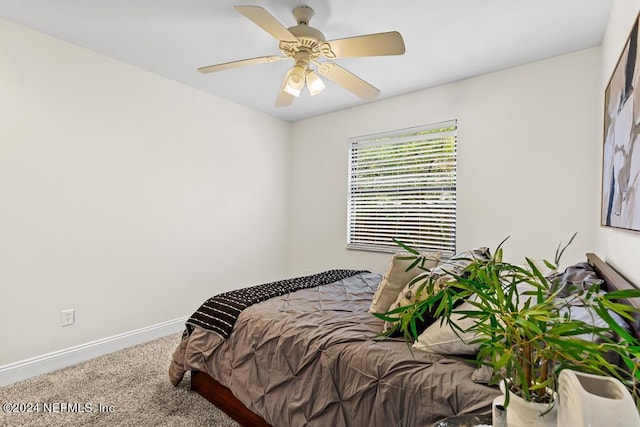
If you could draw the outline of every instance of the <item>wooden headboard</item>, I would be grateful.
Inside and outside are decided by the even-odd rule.
[[[595,269],[598,274],[605,282],[605,290],[607,291],[631,289],[638,289],[638,287],[631,283],[612,267],[601,259],[595,254],[591,253],[587,253],[587,261]],[[636,323],[632,325],[635,336],[640,338],[640,313],[635,313]],[[622,302],[638,309],[640,309],[640,297],[631,299],[619,300]]]

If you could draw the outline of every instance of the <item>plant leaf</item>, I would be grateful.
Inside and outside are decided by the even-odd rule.
[[[417,256],[419,256],[419,252],[409,246],[398,240],[395,239],[395,238],[393,239],[394,243],[395,243],[408,252],[413,254]]]

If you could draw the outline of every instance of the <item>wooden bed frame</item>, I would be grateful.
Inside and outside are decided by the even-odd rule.
[[[233,394],[230,389],[224,386],[207,374],[199,371],[191,371],[191,388],[244,427],[272,427],[263,418],[252,412],[241,403]],[[605,290],[610,291],[615,290],[636,289],[636,287],[608,264],[592,253],[587,253],[587,260],[594,268],[599,275],[605,282]],[[634,334],[640,337],[640,313],[637,313]],[[636,308],[640,309],[640,299],[624,300],[624,302]]]
[[[241,403],[233,394],[230,389],[221,384],[206,373],[198,371],[191,371],[191,389],[195,391],[228,415],[230,417],[243,426],[248,427],[272,427],[263,418],[252,412]]]

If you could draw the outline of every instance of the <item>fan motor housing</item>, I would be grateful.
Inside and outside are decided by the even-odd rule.
[[[284,56],[296,59],[299,56],[298,53],[303,52],[308,53],[310,61],[322,56],[333,57],[330,47],[326,42],[324,36],[319,30],[304,24],[300,24],[287,29],[297,38],[296,42],[281,41],[279,47]]]
[[[324,42],[325,38],[323,34],[318,30],[305,24],[301,24],[288,28],[289,31],[300,40],[301,39],[309,39],[318,42]]]
[[[315,59],[322,55],[330,54],[330,49],[322,32],[308,25],[310,20],[314,13],[313,9],[307,6],[299,6],[292,11],[298,25],[287,28],[289,32],[297,38],[296,42],[281,41],[279,46],[282,53],[286,56],[292,58],[297,61],[303,58],[307,63],[311,60]]]

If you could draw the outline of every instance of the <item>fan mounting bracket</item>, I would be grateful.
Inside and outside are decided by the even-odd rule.
[[[311,18],[314,14],[314,12],[312,8],[308,6],[299,6],[294,9],[292,13],[298,25],[308,25]]]

